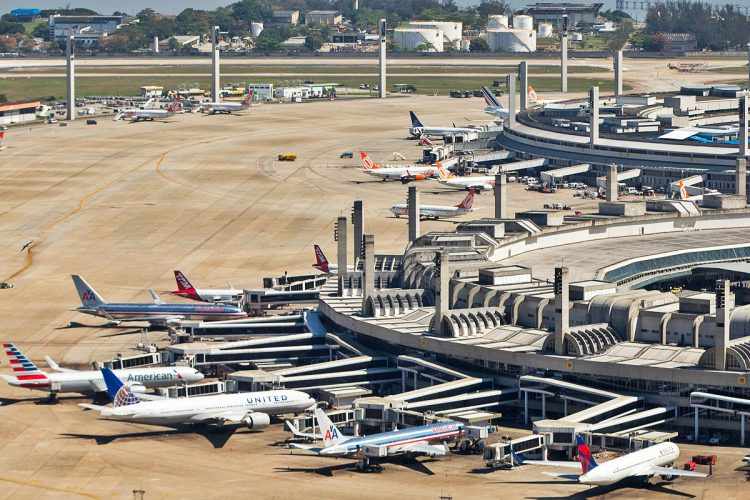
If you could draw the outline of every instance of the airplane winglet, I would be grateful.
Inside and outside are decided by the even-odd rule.
[[[48,366],[54,371],[59,372],[75,372],[76,370],[61,367],[49,356],[45,356],[45,361]]]
[[[154,304],[163,304],[163,302],[158,294],[154,289],[150,288],[148,289],[150,295],[151,295]]]

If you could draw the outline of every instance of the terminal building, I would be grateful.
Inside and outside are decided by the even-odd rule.
[[[50,38],[59,43],[64,43],[68,35],[75,34],[76,38],[76,44],[83,46],[93,46],[102,38],[107,36],[117,30],[124,20],[124,16],[115,15],[111,16],[87,15],[76,16],[60,15],[51,15],[48,20],[48,24],[50,33]],[[84,28],[88,28],[85,31],[81,32]]]

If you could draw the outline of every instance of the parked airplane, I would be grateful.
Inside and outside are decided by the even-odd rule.
[[[171,102],[166,109],[152,108],[147,107],[154,101],[151,99],[145,103],[143,108],[133,108],[122,110],[114,117],[114,121],[121,120],[128,120],[134,122],[168,118],[177,112],[182,110],[182,105],[179,98]]]
[[[419,212],[420,218],[433,218],[437,220],[442,217],[453,217],[474,211],[472,207],[474,201],[475,191],[470,189],[465,198],[458,204],[454,206],[434,205],[419,205]],[[391,211],[397,218],[408,213],[408,204],[396,204],[391,207]]]
[[[445,456],[449,451],[446,442],[454,440],[460,437],[464,427],[462,423],[451,421],[447,421],[376,434],[370,436],[356,437],[343,435],[331,421],[323,410],[317,408],[313,411],[323,438],[323,447],[316,447],[301,443],[290,443],[292,447],[306,450],[322,456],[357,456],[360,460],[358,467],[362,469],[370,468],[372,458],[385,458],[403,455],[415,456],[420,455],[433,456]],[[443,444],[430,444],[437,441]]]
[[[251,429],[259,429],[270,425],[270,416],[302,412],[317,403],[306,393],[293,390],[275,390],[259,392],[228,393],[196,397],[176,398],[165,398],[143,401],[109,369],[103,368],[102,373],[109,396],[113,403],[112,407],[89,404],[80,404],[81,407],[98,411],[103,419],[124,421],[170,427],[193,424],[242,424]]]
[[[102,374],[99,370],[75,370],[60,367],[56,362],[49,357],[45,358],[48,365],[53,371],[48,373],[41,370],[12,343],[4,343],[3,347],[15,376],[0,375],[11,386],[49,392],[51,397],[61,393],[77,393],[86,394],[97,393],[107,391]],[[197,382],[203,379],[203,375],[194,368],[183,366],[177,366],[171,367],[162,366],[158,367],[146,367],[115,370],[116,375],[131,384],[134,390],[170,386],[178,384],[187,384]]]
[[[509,114],[507,109],[499,102],[491,91],[486,87],[482,87],[481,90],[484,99],[487,105],[484,110],[484,112],[492,115],[504,120],[508,118]]]
[[[221,304],[195,304],[165,303],[161,301],[154,290],[149,290],[154,300],[152,303],[107,303],[81,276],[73,275],[72,277],[80,298],[82,306],[76,309],[78,312],[106,318],[116,323],[123,321],[146,321],[152,324],[164,324],[174,321],[189,319],[212,321],[235,319],[246,317],[246,313],[242,311],[239,307]]]
[[[478,129],[466,127],[429,127],[424,125],[413,111],[410,111],[411,125],[409,129],[410,135],[415,138],[421,138],[424,136],[431,136],[440,137],[470,132],[474,132]]]
[[[244,292],[240,289],[236,289],[232,287],[224,289],[196,289],[181,271],[175,269],[174,273],[177,285],[177,289],[170,293],[180,296],[203,302],[218,303],[236,303],[242,299]]]
[[[311,266],[327,274],[338,274],[338,268],[336,264],[331,264],[328,260],[320,247],[316,244],[314,244],[314,250],[316,262]]]
[[[568,461],[559,462],[551,461],[525,461],[521,459],[521,464],[537,465],[546,465],[556,467],[581,468],[582,474],[568,474],[548,473],[554,477],[559,477],[583,484],[596,485],[611,485],[629,478],[650,478],[657,475],[665,479],[669,479],[679,476],[706,478],[707,474],[670,467],[679,457],[680,451],[676,444],[669,442],[660,443],[616,458],[600,464],[593,458],[590,449],[581,436],[577,436],[578,452],[578,462]]]
[[[232,102],[221,102],[223,101],[205,103],[201,104],[201,111],[211,114],[215,114],[219,113],[230,114],[234,112],[242,111],[250,108],[253,95],[252,91],[249,91],[245,98],[240,103]]]
[[[371,160],[366,152],[360,151],[360,158],[364,172],[369,174],[381,178],[385,181],[390,180],[399,180],[403,183],[427,179],[437,175],[436,167],[428,166],[413,165],[393,166],[385,166],[376,163]]]
[[[441,162],[437,162],[436,166],[438,171],[438,179],[440,183],[450,187],[455,187],[480,192],[483,190],[489,190],[493,189],[495,182],[495,175],[458,177],[448,172],[444,167]]]

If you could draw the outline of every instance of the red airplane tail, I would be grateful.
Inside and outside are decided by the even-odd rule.
[[[175,99],[168,105],[167,110],[168,112],[175,113],[183,110],[182,105],[181,98],[178,94]]]
[[[325,273],[328,273],[330,270],[328,261],[325,255],[320,247],[316,243],[314,246],[315,257],[316,261],[313,267],[320,270]]]
[[[360,158],[363,169],[367,171],[377,169],[381,166],[377,164],[369,157],[368,152],[360,151]]]
[[[249,89],[247,94],[245,98],[244,98],[242,102],[242,106],[245,108],[249,108],[251,104],[253,96],[253,90]]]
[[[461,203],[456,206],[456,207],[460,209],[464,209],[468,210],[472,208],[474,200],[475,193],[475,189],[470,189],[467,195]]]
[[[178,295],[184,296],[197,299],[199,298],[197,292],[195,288],[189,281],[185,275],[179,270],[175,270],[174,273],[178,289],[171,293]]]

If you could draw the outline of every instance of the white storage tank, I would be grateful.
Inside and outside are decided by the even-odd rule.
[[[488,18],[487,29],[491,29],[508,28],[508,17],[505,15],[489,15]]]
[[[253,37],[259,37],[262,32],[264,28],[264,24],[261,22],[251,22],[250,30]]]
[[[572,41],[581,42],[583,41],[583,34],[578,32],[574,32],[576,33],[572,33],[571,37]]]
[[[442,30],[434,28],[422,28],[404,27],[394,29],[393,38],[394,45],[402,50],[419,50],[425,52],[443,52],[444,50]]]
[[[410,21],[408,27],[412,28],[427,29],[437,29],[443,32],[444,43],[447,43],[456,49],[459,49],[461,44],[463,23],[459,22],[439,21]]]
[[[548,38],[553,36],[553,27],[551,23],[539,23],[537,30],[538,38]]]
[[[490,50],[503,52],[530,53],[536,51],[536,32],[532,30],[506,29],[498,30],[487,30],[487,39]]]
[[[528,15],[517,15],[513,17],[513,29],[522,30],[533,30],[533,17]]]

